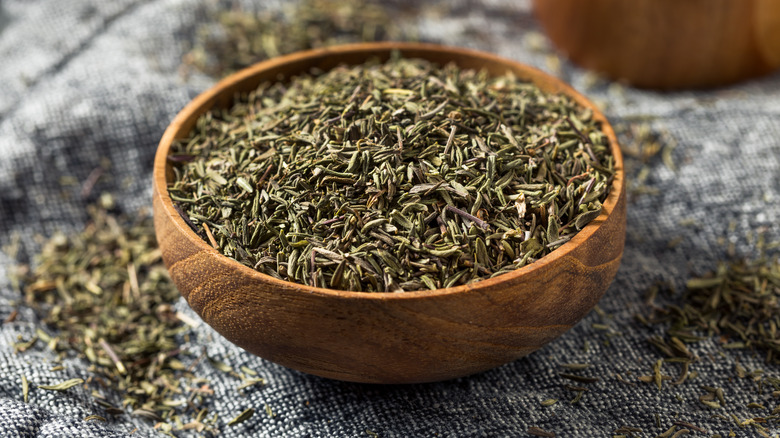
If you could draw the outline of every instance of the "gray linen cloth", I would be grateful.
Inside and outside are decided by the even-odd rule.
[[[622,265],[599,308],[562,337],[528,357],[481,374],[439,383],[401,386],[364,385],[327,380],[290,370],[243,352],[202,323],[181,339],[183,349],[202,350],[235,369],[246,365],[268,382],[238,394],[239,381],[201,360],[193,372],[210,380],[215,393],[206,406],[219,416],[219,436],[300,437],[505,437],[528,436],[529,427],[538,427],[562,437],[612,436],[623,425],[641,429],[632,436],[654,437],[680,420],[707,431],[696,436],[761,436],[754,426],[739,427],[730,414],[743,421],[770,413],[746,408],[751,401],[773,408],[779,403],[768,388],[759,392],[753,380],[735,378],[736,359],[748,370],[763,369],[766,376],[780,376],[778,366],[765,364],[760,354],[722,349],[713,338],[690,347],[702,360],[695,365],[700,377],[662,390],[635,377],[650,374],[659,354],[646,340],[661,328],[647,328],[635,322],[647,288],[661,280],[682,288],[687,277],[714,269],[718,260],[728,259],[730,245],[736,256],[756,256],[756,231],[763,231],[767,242],[780,240],[780,74],[710,91],[663,93],[614,86],[565,61],[558,64],[545,50],[529,2],[508,0],[464,1],[438,3],[441,13],[421,15],[410,23],[424,40],[482,49],[541,68],[562,78],[604,106],[607,117],[616,124],[646,117],[652,130],[676,140],[672,170],[659,159],[650,160],[645,191],[633,193],[629,201],[627,242]],[[102,191],[113,192],[122,210],[131,212],[150,204],[152,159],[160,136],[177,111],[215,81],[196,72],[184,79],[178,70],[197,26],[216,3],[210,0],[1,0],[0,5],[0,246],[19,236],[21,261],[27,261],[41,246],[34,236],[81,230],[87,219],[84,207]],[[8,273],[18,260],[0,252],[0,321],[18,309],[16,321],[0,324],[0,437],[159,436],[151,423],[128,415],[108,416],[81,386],[63,393],[31,390],[29,403],[22,402],[21,374],[34,385],[90,376],[85,362],[68,358],[62,371],[51,371],[54,355],[42,345],[15,355],[13,343],[30,338],[40,322],[12,288]],[[577,403],[569,403],[575,394],[564,387],[560,363],[592,363],[582,374],[599,378]],[[108,158],[113,166],[86,200],[79,196],[80,186],[62,186],[63,177],[83,181]],[[699,403],[702,385],[723,388],[729,403],[716,411]],[[225,423],[249,406],[259,410],[250,420],[229,428]],[[778,421],[762,424],[772,437],[780,433]],[[182,299],[175,307],[198,320]],[[109,421],[83,421],[89,415],[104,415]],[[262,8],[279,8],[279,2],[264,2]],[[560,399],[555,405],[542,406],[545,399]],[[668,364],[665,373],[677,375],[674,367]],[[274,416],[265,415],[264,405],[271,407]],[[197,435],[191,432],[175,432],[179,436]]]

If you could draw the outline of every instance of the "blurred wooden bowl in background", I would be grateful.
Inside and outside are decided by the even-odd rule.
[[[575,63],[616,80],[624,80],[635,86],[660,89],[703,88],[724,85],[769,73],[780,67],[780,1],[770,0],[532,0],[535,14],[553,44]]]

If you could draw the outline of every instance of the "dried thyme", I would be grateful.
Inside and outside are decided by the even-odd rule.
[[[180,295],[169,278],[156,243],[151,217],[141,211],[136,217],[116,216],[100,206],[90,206],[89,211],[91,221],[82,232],[69,235],[58,233],[45,242],[34,267],[23,276],[26,303],[41,312],[43,323],[53,331],[53,336],[39,329],[35,338],[45,342],[49,348],[64,356],[75,354],[89,363],[90,381],[95,401],[108,413],[113,415],[125,413],[160,424],[164,430],[175,429],[169,422],[181,423],[181,419],[195,416],[202,399],[200,394],[188,394],[186,386],[191,376],[181,361],[183,355],[174,336],[187,328],[170,306]],[[81,379],[72,379],[56,385],[38,385],[40,389],[62,391],[85,382]],[[99,388],[109,389],[111,393],[122,394],[121,407],[117,407]],[[185,426],[201,431],[212,428],[203,421]],[[27,382],[23,376],[24,399],[27,399]]]
[[[688,280],[682,306],[674,305],[659,308],[645,321],[649,323],[670,323],[665,337],[653,337],[649,341],[667,356],[692,359],[692,355],[684,343],[696,342],[706,337],[719,336],[723,348],[744,348],[755,349],[765,352],[767,363],[780,363],[780,337],[778,331],[780,324],[780,260],[768,259],[722,263],[717,270],[706,275]]]
[[[200,27],[196,32],[193,47],[184,57],[184,64],[192,66],[213,77],[219,78],[269,58],[302,50],[331,46],[336,44],[391,40],[409,40],[414,38],[397,24],[398,11],[391,11],[384,3],[361,0],[304,0],[283,10],[251,12],[239,9],[223,10],[213,13],[213,19]]]
[[[319,76],[300,76],[287,83],[266,83],[227,110],[215,110],[202,116],[188,139],[181,140],[170,150],[176,176],[168,192],[202,239],[215,242],[223,254],[263,273],[285,280],[321,287],[359,291],[397,291],[441,288],[466,284],[514,270],[540,258],[569,241],[574,234],[599,215],[615,171],[608,141],[590,112],[563,96],[544,93],[534,86],[510,76],[491,78],[486,73],[459,69],[451,65],[441,68],[424,61],[395,58],[387,62],[337,68]]]

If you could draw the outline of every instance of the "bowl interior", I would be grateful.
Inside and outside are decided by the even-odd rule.
[[[519,276],[530,270],[536,269],[569,251],[588,238],[605,218],[611,214],[624,190],[623,158],[614,131],[606,118],[594,104],[567,84],[535,68],[491,54],[461,48],[419,43],[384,42],[380,43],[359,43],[301,52],[265,61],[227,77],[189,103],[177,116],[165,132],[159,146],[155,160],[155,184],[160,188],[166,187],[173,178],[173,164],[166,159],[172,143],[177,139],[186,138],[201,115],[214,108],[227,108],[233,103],[237,95],[255,90],[262,83],[268,81],[284,81],[296,75],[313,71],[326,71],[343,64],[354,65],[373,59],[385,61],[396,51],[406,58],[420,58],[442,65],[453,62],[461,68],[487,71],[492,77],[510,72],[520,79],[530,81],[545,92],[566,94],[580,105],[592,111],[594,119],[600,122],[602,130],[609,140],[616,171],[608,197],[603,203],[602,212],[599,217],[577,233],[571,240],[539,260],[509,273],[472,284],[443,289],[412,291],[402,293],[380,292],[365,293],[299,285],[310,292],[340,295],[357,294],[363,298],[386,299],[408,299],[415,295],[423,295],[462,292],[474,289],[484,282],[500,281],[507,276]],[[158,190],[171,220],[177,223],[187,237],[207,251],[216,251],[192,231],[172,206],[172,202],[166,190]],[[232,262],[251,276],[259,275],[271,283],[287,283],[251,269],[225,257],[228,263]]]

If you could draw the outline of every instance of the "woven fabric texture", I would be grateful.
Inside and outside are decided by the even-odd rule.
[[[423,40],[484,50],[540,68],[560,77],[601,105],[613,125],[645,118],[653,132],[661,133],[678,144],[668,156],[677,164],[673,170],[657,157],[645,164],[644,189],[630,191],[627,239],[621,268],[598,308],[566,334],[530,356],[477,375],[439,383],[398,386],[368,385],[333,381],[293,371],[248,354],[202,323],[181,337],[181,348],[208,354],[235,369],[245,366],[256,371],[267,383],[238,393],[239,380],[218,370],[208,360],[195,363],[194,373],[209,380],[214,393],[206,406],[219,415],[219,436],[230,437],[518,437],[537,427],[563,437],[610,437],[624,425],[639,429],[632,436],[655,437],[680,420],[706,430],[695,436],[761,436],[755,427],[737,425],[732,415],[741,421],[768,414],[780,402],[767,387],[760,392],[752,379],[737,379],[733,371],[737,360],[748,370],[763,369],[765,376],[780,377],[780,370],[749,351],[725,350],[712,338],[689,347],[702,359],[694,365],[700,376],[675,387],[666,383],[662,390],[635,377],[650,374],[659,354],[646,340],[661,330],[636,323],[633,315],[643,312],[646,289],[660,281],[682,287],[689,276],[714,270],[719,260],[756,256],[756,237],[761,231],[766,241],[780,241],[780,74],[714,90],[663,93],[618,86],[553,56],[527,1],[501,0],[439,2],[438,13],[418,16],[410,22]],[[64,393],[36,390],[34,386],[90,376],[85,361],[67,358],[62,370],[52,371],[55,355],[42,344],[24,353],[14,353],[13,343],[30,338],[41,323],[33,311],[23,306],[8,274],[18,262],[29,262],[42,245],[39,236],[81,230],[88,219],[85,207],[105,191],[113,193],[121,209],[130,212],[151,205],[151,169],[156,146],[167,124],[186,103],[215,82],[197,71],[185,77],[179,69],[197,28],[218,3],[208,0],[1,0],[0,5],[0,247],[17,239],[21,249],[15,257],[0,251],[0,322],[17,310],[15,321],[0,324],[0,437],[152,437],[160,434],[149,421],[127,415],[107,415],[81,385]],[[577,362],[593,364],[580,374],[598,378],[576,403],[569,403],[576,393],[566,389],[560,364]],[[701,386],[722,387],[730,403],[717,411],[700,404]],[[82,182],[108,161],[111,165],[87,197],[81,196]],[[225,423],[250,406],[258,411],[251,419],[232,427]],[[22,400],[21,375],[32,383],[28,403]],[[780,434],[780,422],[763,424],[771,437]],[[199,318],[180,300],[174,306],[195,320]],[[628,173],[630,190],[638,175],[637,166]],[[768,408],[758,412],[745,406],[753,401]],[[280,8],[284,2],[264,2],[261,8]],[[90,415],[103,415],[108,421],[83,421]],[[676,375],[676,367],[666,365],[665,373]],[[559,399],[553,406],[542,406],[546,399]],[[197,432],[181,431],[176,436],[196,436]]]

